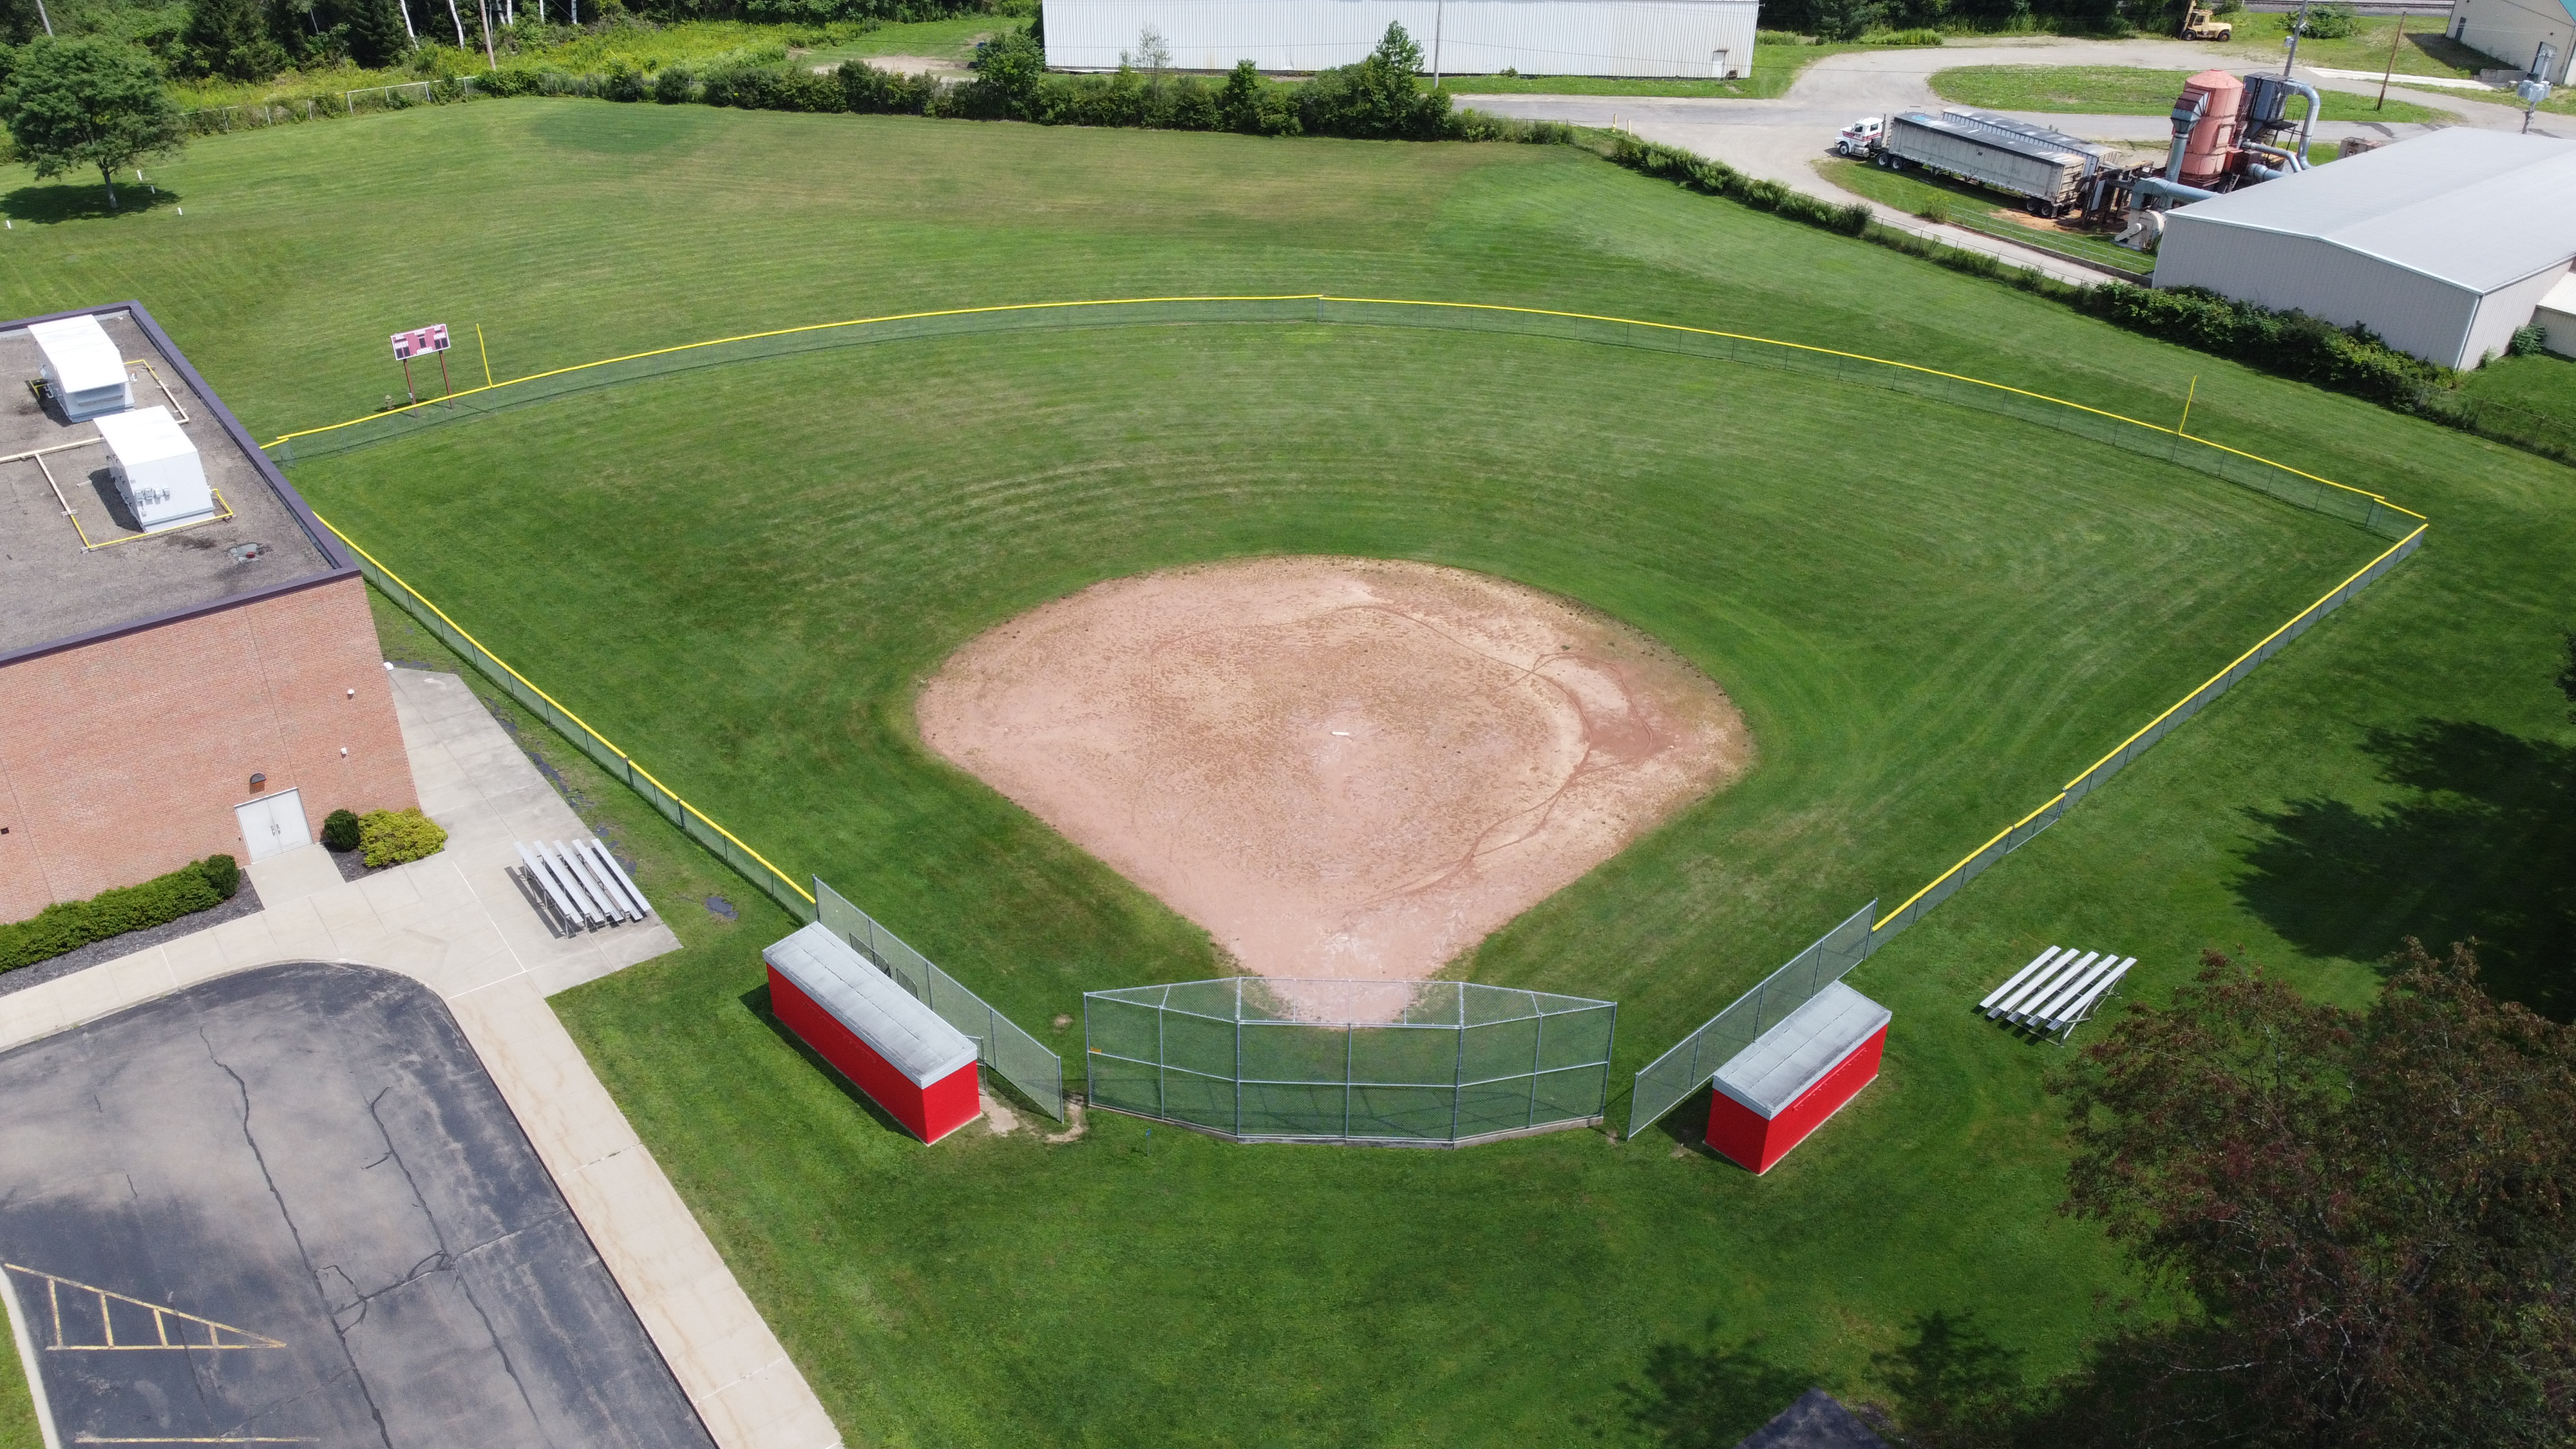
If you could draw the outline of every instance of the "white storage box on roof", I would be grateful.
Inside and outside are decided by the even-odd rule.
[[[28,331],[40,350],[42,374],[70,420],[79,421],[131,407],[131,386],[122,353],[94,315],[82,315],[29,324]]]
[[[112,477],[139,526],[148,533],[214,516],[217,508],[198,451],[166,407],[157,407],[101,416],[94,421],[110,456]]]

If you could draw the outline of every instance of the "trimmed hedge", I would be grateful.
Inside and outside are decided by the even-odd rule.
[[[217,906],[237,893],[241,870],[232,855],[218,854],[134,886],[108,889],[87,900],[55,903],[28,920],[0,925],[0,970],[14,969],[50,959],[91,943],[169,922]]]
[[[1841,234],[1858,237],[1869,231],[1873,220],[1872,208],[1862,203],[1839,206],[1812,197],[1778,182],[1753,177],[1719,161],[1622,135],[1615,139],[1609,159],[1645,174],[1666,177],[1705,194],[1716,195]]]
[[[398,811],[376,810],[359,817],[360,846],[365,864],[371,868],[400,864],[425,858],[443,848],[448,833],[415,807]]]

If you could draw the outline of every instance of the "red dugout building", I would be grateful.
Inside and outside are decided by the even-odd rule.
[[[976,1044],[829,929],[816,922],[765,948],[773,1015],[878,1104],[926,1142],[935,1142],[980,1116]]]

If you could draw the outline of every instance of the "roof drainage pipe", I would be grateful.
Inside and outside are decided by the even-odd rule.
[[[2132,195],[2165,200],[2167,209],[2192,202],[2215,199],[2218,193],[2158,178],[2148,177],[2139,179],[2132,184]]]

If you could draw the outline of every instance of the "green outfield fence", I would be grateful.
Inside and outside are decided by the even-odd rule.
[[[2193,469],[2396,538],[2424,520],[2384,498],[2171,428],[2005,385],[1861,354],[1703,328],[1571,312],[1479,304],[1303,295],[1116,299],[942,310],[808,325],[685,344],[531,374],[422,403],[280,435],[266,446],[279,461],[289,463],[384,442],[480,415],[651,378],[750,361],[907,340],[1052,329],[1168,325],[1327,323],[1501,333],[1655,350],[1824,377],[1950,403],[2033,423]]]
[[[1868,922],[1876,902],[1840,925],[1639,1072],[1632,1086],[1627,1134],[1631,1137],[1682,1102],[1766,1029],[1842,976],[1981,873],[2029,841],[2145,751],[2419,548],[2426,528],[2418,527],[2203,683],[2073,779],[2054,796],[1989,839],[1873,925]]]
[[[706,847],[801,922],[817,918],[813,897],[756,851],[656,779],[619,748],[489,650],[436,605],[408,585],[327,519],[320,520],[351,549],[365,578],[496,685],[643,798],[692,839]]]
[[[1752,1026],[1775,1021],[2063,815],[2065,810],[2421,546],[2427,520],[2385,498],[2187,432],[2003,384],[1857,353],[1705,328],[1540,308],[1304,294],[1107,299],[938,310],[806,325],[689,343],[530,374],[405,407],[282,434],[264,446],[278,462],[290,464],[398,440],[483,415],[685,372],[851,347],[971,335],[1081,328],[1249,324],[1338,324],[1497,333],[1654,350],[1868,386],[2011,418],[2185,467],[2396,540],[2386,551],[2121,743],[2053,796],[1982,844],[1861,934],[1853,957],[1849,920],[1641,1072],[1629,1106],[1631,1134],[1677,1104],[1724,1061],[1704,1060]],[[486,649],[452,619],[349,539],[368,579],[500,686],[795,916],[816,919],[814,896]]]

